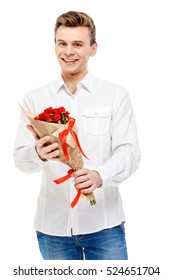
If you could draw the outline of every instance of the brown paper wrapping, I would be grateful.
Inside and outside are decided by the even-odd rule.
[[[23,112],[29,121],[29,122],[37,133],[40,138],[44,137],[44,136],[48,135],[50,136],[50,140],[47,144],[51,143],[58,142],[59,146],[60,153],[60,157],[59,158],[61,162],[66,164],[70,166],[74,171],[81,169],[83,166],[83,161],[81,153],[71,133],[70,134],[69,132],[66,140],[67,146],[67,150],[70,157],[69,161],[65,158],[62,147],[62,143],[60,139],[59,140],[59,135],[60,133],[68,128],[68,123],[66,124],[51,123],[33,119],[37,116],[37,115],[31,112],[26,111],[25,109],[20,106]],[[81,192],[81,197],[86,199],[90,201],[91,206],[92,205],[96,204],[96,201],[93,193],[87,194],[82,194]],[[76,124],[74,124],[73,129],[76,133],[77,135],[78,130]],[[78,191],[77,187],[76,190]]]

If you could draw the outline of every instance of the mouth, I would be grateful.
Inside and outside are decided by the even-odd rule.
[[[62,58],[62,59],[66,64],[71,65],[75,64],[78,60],[79,59],[70,59]]]

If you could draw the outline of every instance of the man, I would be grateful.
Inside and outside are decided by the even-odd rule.
[[[54,82],[28,93],[24,98],[23,106],[27,110],[38,114],[48,107],[65,107],[76,120],[79,132],[78,136],[82,147],[89,160],[84,159],[84,168],[74,172],[72,178],[60,185],[56,185],[53,180],[65,174],[69,168],[60,161],[60,151],[57,143],[47,145],[50,135],[46,136],[40,139],[32,127],[28,125],[25,118],[21,116],[14,153],[14,160],[17,168],[25,172],[29,173],[42,171],[41,189],[38,198],[38,205],[35,220],[35,227],[40,249],[43,259],[51,259],[78,260],[82,259],[93,260],[127,260],[127,252],[124,224],[125,220],[121,199],[118,188],[118,184],[124,181],[137,169],[140,159],[140,154],[133,111],[128,93],[123,87],[97,78],[88,71],[88,64],[89,58],[94,56],[97,50],[95,25],[92,19],[84,13],[70,11],[58,17],[55,27],[55,45],[56,55],[61,68],[61,76]],[[84,195],[94,192],[97,203],[91,207],[87,200],[81,198],[73,210],[70,206],[70,202],[76,193],[74,182]],[[26,129],[26,124],[31,133]],[[35,139],[33,143],[33,135]]]

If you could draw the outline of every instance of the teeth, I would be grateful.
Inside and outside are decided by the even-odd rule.
[[[77,60],[74,60],[64,59],[64,61],[69,62],[75,62]]]

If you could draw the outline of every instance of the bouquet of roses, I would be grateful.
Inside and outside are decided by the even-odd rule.
[[[82,155],[87,158],[82,149],[79,142],[77,134],[78,131],[75,123],[75,119],[70,117],[69,112],[63,107],[55,108],[49,107],[42,112],[38,115],[27,111],[22,108],[22,110],[37,133],[40,138],[49,135],[50,139],[49,143],[58,142],[60,151],[60,161],[70,166],[72,168],[68,172],[68,174],[58,179],[54,180],[55,184],[59,184],[70,178],[72,174],[75,170],[82,169],[83,165]],[[72,209],[79,200],[80,196],[89,200],[91,205],[96,204],[95,198],[93,193],[87,194],[82,194],[81,191],[76,188],[77,194],[75,198],[71,204]]]

